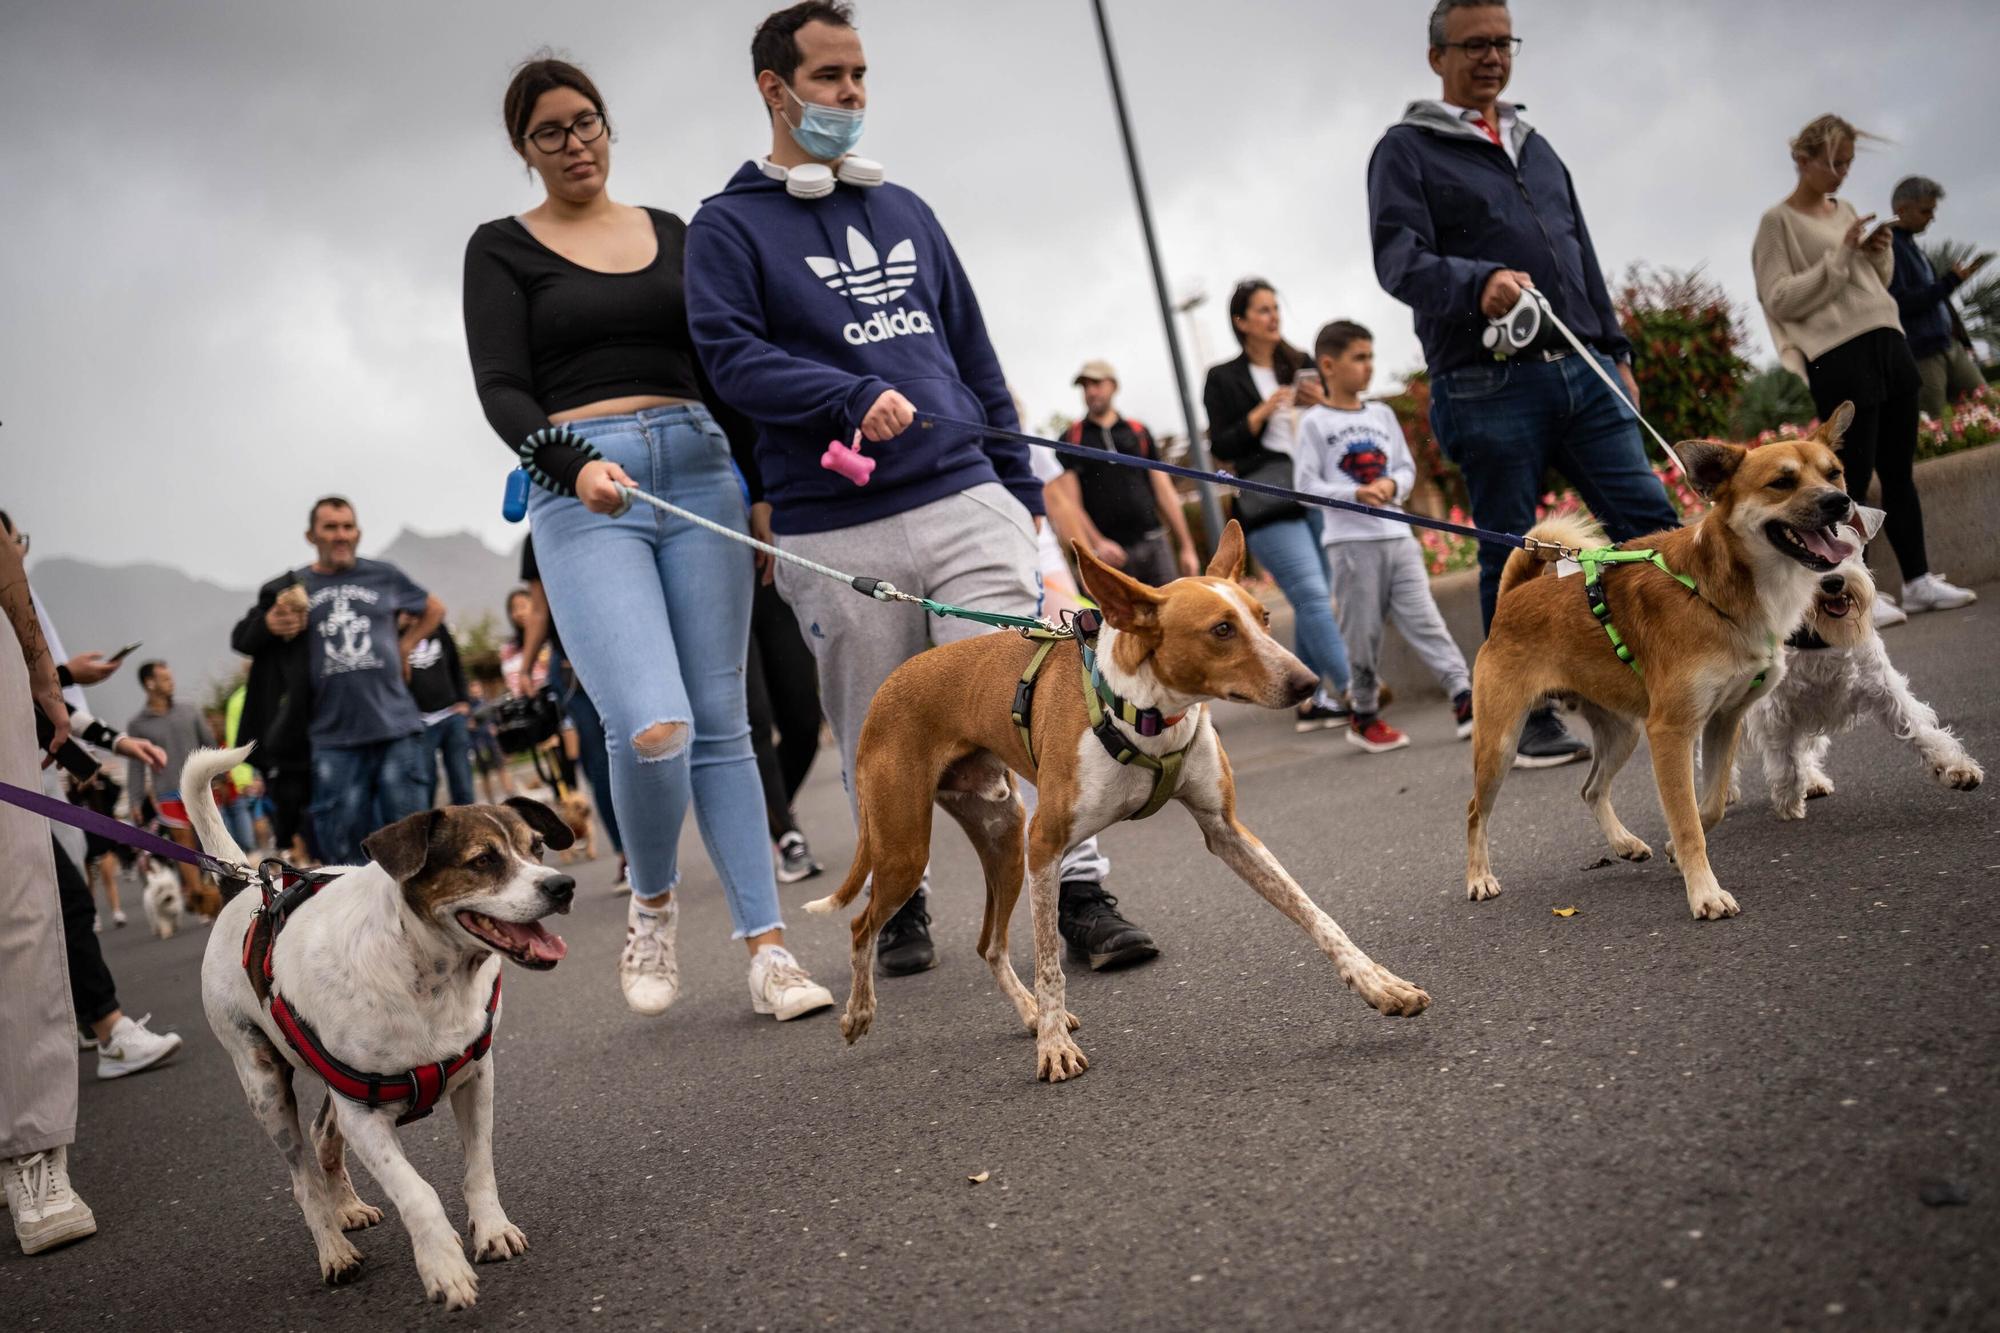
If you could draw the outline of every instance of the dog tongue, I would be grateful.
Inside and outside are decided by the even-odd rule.
[[[525,923],[505,922],[487,918],[488,929],[499,939],[503,940],[523,955],[534,960],[552,963],[559,961],[566,956],[567,946],[562,938],[549,932],[538,922]]]
[[[1839,564],[1853,554],[1854,547],[1839,536],[1837,528],[1829,527],[1812,531],[1800,530],[1799,535],[1804,545],[1816,555],[1833,564]]]

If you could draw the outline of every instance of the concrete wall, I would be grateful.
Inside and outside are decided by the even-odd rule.
[[[1924,511],[1927,549],[1931,566],[1964,587],[2000,581],[2000,445],[1991,445],[1919,462],[1916,476]],[[1484,638],[1478,609],[1477,570],[1464,570],[1432,579],[1433,597],[1470,662]],[[1442,697],[1435,680],[1392,628],[1386,633],[1381,674],[1404,699],[1434,699]],[[1900,592],[1901,580],[1885,538],[1878,536],[1866,552],[1871,571],[1882,590]],[[1871,502],[1879,506],[1879,491],[1871,491]]]

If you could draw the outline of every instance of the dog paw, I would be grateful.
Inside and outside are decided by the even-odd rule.
[[[1075,1043],[1064,1035],[1038,1042],[1037,1057],[1037,1078],[1043,1081],[1060,1082],[1084,1073],[1088,1067],[1087,1057]]]
[[[529,1247],[524,1233],[502,1215],[491,1219],[473,1218],[470,1229],[470,1240],[475,1263],[502,1262],[525,1253]]]
[[[1804,799],[1808,800],[1819,799],[1833,795],[1837,789],[1831,778],[1822,773],[1808,774],[1804,790]]]
[[[320,1248],[319,1261],[323,1282],[330,1286],[342,1285],[358,1277],[364,1262],[364,1255],[343,1237],[336,1235],[325,1245]]]
[[[1806,798],[1803,794],[1774,802],[1773,809],[1775,816],[1782,821],[1791,821],[1802,820],[1806,815]]]
[[[1719,887],[1703,890],[1689,889],[1688,900],[1692,916],[1698,920],[1717,920],[1739,915],[1740,909],[1735,899]]]
[[[385,1213],[379,1208],[368,1204],[356,1197],[351,1197],[335,1206],[335,1221],[342,1231],[358,1231],[372,1227],[382,1222]]]
[[[476,1304],[478,1285],[477,1275],[459,1247],[457,1235],[452,1233],[449,1244],[440,1243],[427,1254],[425,1248],[418,1249],[417,1265],[424,1284],[427,1299],[435,1303],[443,1303],[448,1310],[466,1309]]]
[[[1497,877],[1489,874],[1467,877],[1467,898],[1472,901],[1482,901],[1498,896],[1502,890]]]
[[[1378,966],[1375,970],[1372,987],[1359,988],[1363,996],[1372,1007],[1385,1016],[1406,1017],[1419,1015],[1428,1007],[1431,997],[1419,987]]]
[[[865,1010],[858,1010],[851,1006],[842,1014],[839,1023],[839,1028],[847,1044],[851,1045],[869,1031],[874,1013],[872,1007]]]
[[[1983,780],[1983,770],[1977,762],[1967,758],[1961,761],[1934,766],[1933,773],[1937,781],[1948,789],[1959,790],[1971,790],[1977,788]]]
[[[1625,839],[1612,843],[1612,850],[1617,857],[1626,861],[1641,862],[1651,859],[1653,852],[1649,845],[1635,835],[1628,835]]]

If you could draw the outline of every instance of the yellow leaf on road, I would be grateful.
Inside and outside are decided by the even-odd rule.
[[[975,1185],[985,1182],[990,1179],[990,1171],[983,1171],[975,1175],[968,1176],[968,1182]]]
[[[1560,917],[1566,918],[1574,916],[1580,910],[1573,906],[1568,907],[1552,908],[1552,913]]]

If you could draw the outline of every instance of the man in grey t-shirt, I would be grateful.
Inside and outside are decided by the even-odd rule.
[[[166,753],[166,765],[156,771],[138,759],[128,759],[126,789],[135,823],[145,797],[150,793],[161,824],[173,841],[192,848],[196,843],[179,790],[180,775],[185,762],[194,750],[217,743],[196,708],[175,698],[175,681],[171,666],[162,660],[143,662],[136,675],[145,693],[145,705],[127,721],[126,734],[153,742]],[[207,898],[195,867],[178,862],[187,903],[200,904]]]

